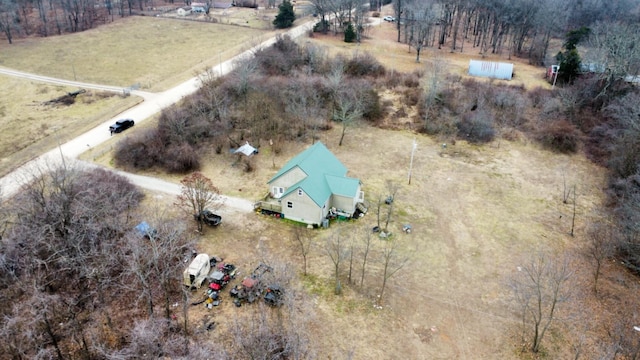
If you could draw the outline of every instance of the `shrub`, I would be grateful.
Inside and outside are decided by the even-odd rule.
[[[330,24],[328,20],[322,20],[320,21],[314,25],[313,30],[313,32],[318,32],[327,33],[330,28]]]
[[[533,108],[538,108],[542,105],[546,103],[552,96],[551,91],[547,89],[544,89],[540,87],[537,87],[528,92],[528,94]]]
[[[346,62],[344,72],[348,75],[354,77],[358,77],[371,76],[376,77],[383,76],[386,71],[383,65],[379,63],[377,59],[368,53],[364,53],[353,57]]]
[[[271,47],[257,51],[255,55],[255,59],[261,68],[262,73],[273,76],[274,75],[290,75],[292,70],[301,66],[304,62],[299,46],[288,36],[278,36],[275,44]]]
[[[495,136],[495,130],[493,126],[493,120],[490,114],[483,110],[478,110],[471,112],[467,112],[456,125],[458,130],[458,138],[466,140],[472,143],[486,143],[492,141]]]
[[[403,90],[402,92],[403,96],[402,97],[404,103],[408,106],[414,106],[418,105],[423,94],[423,93],[422,89],[418,88],[408,88]]]
[[[157,129],[150,129],[142,132],[142,133],[127,137],[117,143],[114,156],[116,165],[120,167],[128,167],[138,169],[148,169],[161,164],[164,152],[164,148]]]
[[[553,151],[563,153],[573,153],[577,151],[580,138],[580,133],[574,125],[565,120],[558,120],[550,123],[537,131],[536,138],[544,147]]]
[[[371,88],[366,91],[363,97],[364,107],[363,114],[363,118],[372,121],[380,120],[383,116],[383,111],[380,102],[380,97],[378,93],[375,89]]]
[[[169,147],[163,160],[163,165],[166,170],[172,173],[185,173],[191,171],[198,170],[200,167],[200,159],[194,148],[184,142],[183,144],[175,145]]]

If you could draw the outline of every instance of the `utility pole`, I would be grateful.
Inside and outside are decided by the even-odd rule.
[[[410,185],[411,183],[412,171],[414,155],[415,152],[417,147],[417,143],[415,139],[414,139],[412,148],[410,162],[410,166],[408,176],[408,184]]]

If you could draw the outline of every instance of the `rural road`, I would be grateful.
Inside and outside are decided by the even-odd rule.
[[[62,163],[63,159],[75,159],[85,151],[106,141],[111,137],[107,128],[119,118],[131,118],[140,123],[179,101],[184,97],[194,93],[200,86],[198,77],[194,77],[170,89],[160,93],[154,93],[132,90],[130,94],[141,96],[145,101],[119,114],[114,118],[42,155],[24,164],[0,179],[0,197],[5,198],[10,197],[16,193],[24,182],[33,173],[33,169],[44,163],[54,166]],[[122,93],[126,89],[113,86],[85,83],[31,74],[0,67],[0,74],[23,78],[38,81],[77,87]],[[146,189],[178,195],[179,191],[179,185],[154,178],[116,171],[129,179],[136,185]],[[226,75],[232,70],[236,61],[252,57],[256,51],[273,45],[276,41],[276,35],[232,58],[212,68],[215,73]],[[230,207],[240,211],[252,211],[253,207],[250,201],[238,198],[224,197],[226,207]],[[304,34],[312,28],[315,22],[310,21],[282,33],[296,38]]]

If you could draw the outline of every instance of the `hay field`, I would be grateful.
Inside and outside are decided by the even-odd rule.
[[[14,45],[6,47],[0,53],[0,66],[48,76],[85,82],[127,87],[138,83],[143,90],[156,91],[164,90],[201,72],[207,68],[231,57],[268,37],[269,32],[242,26],[226,25],[173,19],[135,16],[122,19],[116,22],[83,32],[61,36],[21,39],[15,41]]]
[[[4,76],[0,76],[0,126],[3,130],[0,134],[0,176],[6,174],[19,165],[50,150],[59,144],[70,140],[139,102],[140,98],[134,97],[123,98],[119,95],[91,90],[77,96],[76,101],[73,105],[44,105],[43,103],[79,89],[75,88],[36,83],[27,80]]]

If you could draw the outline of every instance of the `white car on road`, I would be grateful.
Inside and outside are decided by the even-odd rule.
[[[394,22],[395,20],[395,18],[391,16],[385,16],[384,15],[383,20],[389,22]]]

